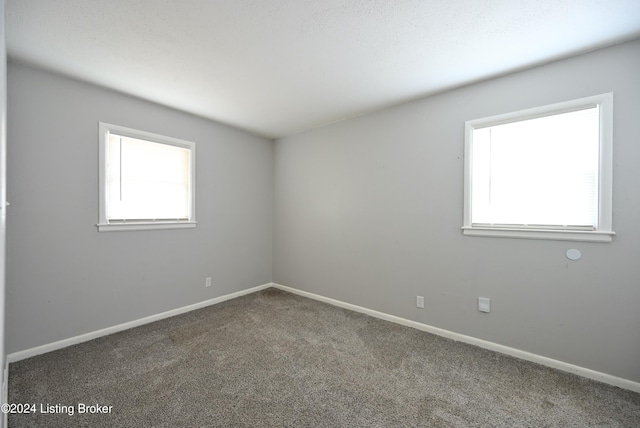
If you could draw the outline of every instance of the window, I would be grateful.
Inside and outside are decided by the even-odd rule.
[[[465,123],[465,137],[464,224],[462,232],[466,235],[609,242],[614,234],[612,230],[612,116],[613,98],[611,93],[467,122]]]
[[[126,230],[195,227],[195,143],[104,123],[99,123],[99,231]]]

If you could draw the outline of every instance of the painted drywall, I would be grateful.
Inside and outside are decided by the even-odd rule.
[[[273,142],[230,127],[36,69],[9,63],[8,74],[8,198],[11,204],[7,222],[7,352],[12,353],[138,319],[270,282],[272,275]],[[119,125],[197,142],[197,229],[114,232],[98,232],[98,121]],[[206,276],[213,277],[213,287],[204,288]]]
[[[640,381],[640,201],[638,197],[640,142],[640,41],[635,41],[462,88],[276,141],[275,171],[274,282],[288,286],[635,381]],[[614,228],[617,234],[612,243],[586,243],[463,236],[461,229],[463,210],[463,135],[464,121],[607,92],[614,92]],[[477,311],[477,297],[491,298],[491,314]],[[580,261],[569,261],[564,253],[574,247],[584,255]],[[416,295],[425,296],[425,309],[416,309]]]

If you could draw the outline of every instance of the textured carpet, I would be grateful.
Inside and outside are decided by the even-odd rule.
[[[9,403],[35,403],[36,414],[9,414],[9,427],[196,427],[219,426],[248,427],[261,426],[380,427],[638,427],[640,423],[640,395],[628,391],[342,309],[273,289],[268,290],[22,361],[10,365]],[[78,413],[79,404],[112,406],[110,413],[98,414]]]

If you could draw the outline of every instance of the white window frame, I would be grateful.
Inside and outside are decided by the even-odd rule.
[[[464,200],[463,231],[464,235],[514,238],[601,242],[611,242],[615,233],[612,229],[612,183],[613,161],[613,93],[607,93],[573,100],[465,122],[465,137],[464,186]],[[475,128],[481,128],[520,121],[554,114],[565,113],[599,105],[600,125],[598,203],[598,225],[594,230],[529,228],[523,228],[495,225],[480,225],[472,224],[472,199],[473,185],[472,180],[473,132]]]
[[[99,232],[110,231],[189,228],[196,228],[196,143],[175,138],[102,122],[99,123],[99,220],[97,225]],[[106,165],[109,133],[148,141],[163,144],[186,148],[190,150],[190,217],[186,220],[177,220],[140,221],[138,220],[111,222],[107,219]]]

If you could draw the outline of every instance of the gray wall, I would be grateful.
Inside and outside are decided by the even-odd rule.
[[[8,72],[8,200],[12,203],[8,213],[7,324],[7,352],[12,353],[140,318],[270,282],[272,277],[273,142],[236,129],[62,77],[11,63]],[[98,120],[193,141],[197,143],[197,229],[116,232],[97,232],[98,208]],[[204,288],[205,276],[213,276],[213,288]]]
[[[275,282],[640,382],[640,226],[639,170],[640,148],[640,40],[455,90],[277,141],[274,149],[272,142],[226,126],[21,65],[9,64],[8,191],[7,332],[7,352],[15,352],[140,318],[269,282],[272,278]],[[463,121],[610,91],[614,91],[614,228],[618,234],[611,244],[468,237],[462,236]],[[103,121],[198,142],[198,228],[178,230],[97,233],[97,125]],[[492,297],[491,315],[476,311],[477,296]],[[582,260],[570,263],[563,254],[571,247],[583,251]],[[415,309],[415,295],[425,295],[426,309]],[[204,288],[204,276],[213,276],[214,287]]]
[[[640,40],[455,90],[276,141],[275,177],[274,282],[636,381],[640,381],[640,170]],[[617,233],[613,243],[580,243],[462,236],[461,230],[463,210],[463,128],[466,120],[602,93],[614,91],[614,228]],[[486,315],[477,311],[477,296],[492,298],[492,312]],[[569,248],[580,248],[584,258],[571,263],[564,255]],[[415,295],[425,296],[425,309],[416,309]]]

